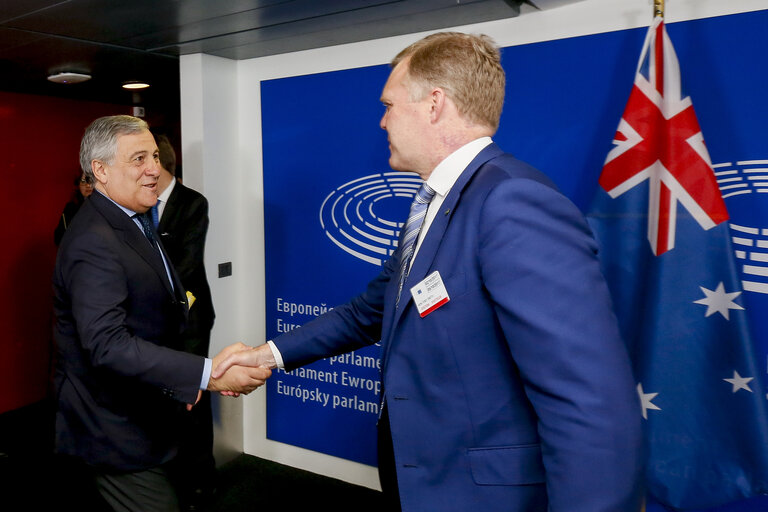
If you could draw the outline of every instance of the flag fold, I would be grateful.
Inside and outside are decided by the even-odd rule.
[[[690,98],[683,90],[677,58],[661,17],[657,17],[649,29],[630,96],[599,180],[599,188],[588,217],[600,245],[600,256],[624,337],[632,357],[646,433],[646,481],[649,493],[663,504],[680,509],[709,507],[768,492],[768,412],[762,367],[750,335],[728,231],[728,216]]]

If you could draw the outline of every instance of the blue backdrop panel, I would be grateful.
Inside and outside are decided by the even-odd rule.
[[[389,257],[382,241],[394,238],[365,225],[396,233],[396,228],[381,221],[398,220],[407,214],[409,199],[395,195],[376,201],[362,198],[383,189],[376,188],[389,181],[388,153],[385,134],[377,125],[382,109],[377,99],[388,74],[387,66],[373,67],[263,82],[262,86],[264,163],[267,322],[269,339],[313,318],[321,311],[348,301],[378,272],[380,259]],[[311,371],[277,372],[267,385],[267,438],[376,466],[375,427],[380,396],[377,392],[379,347],[374,346],[358,351],[352,359],[318,361],[307,368]],[[376,234],[377,241],[360,234],[354,227],[368,235]],[[357,219],[359,205],[365,221]],[[363,260],[342,247],[368,258]],[[372,209],[379,221],[371,219]]]
[[[378,100],[389,71],[386,65],[262,82],[265,211],[266,277],[268,337],[312,319],[318,311],[347,301],[378,273],[377,260],[386,259],[397,223],[404,221],[414,188],[406,173],[389,174],[386,134],[378,126],[383,110]],[[680,61],[683,81],[692,99],[730,213],[741,277],[756,291],[745,291],[741,302],[748,310],[761,354],[765,354],[768,337],[768,320],[758,312],[768,310],[768,257],[768,221],[768,107],[764,87],[768,80],[767,36],[768,10],[668,25],[668,30]],[[547,173],[577,205],[586,211],[597,188],[597,181],[631,89],[646,29],[642,28],[505,48],[502,61],[507,73],[506,101],[500,129],[494,139],[500,146]],[[355,361],[320,361],[311,367],[316,373],[287,375],[281,372],[268,382],[267,434],[269,438],[375,466],[375,413],[359,402],[377,403],[379,397],[364,384],[378,378],[377,370]],[[764,509],[768,504],[759,500],[717,509],[721,512]],[[378,346],[359,351],[364,357],[378,357]],[[357,377],[358,387],[348,384]]]

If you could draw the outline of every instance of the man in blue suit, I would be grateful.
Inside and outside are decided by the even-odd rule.
[[[609,296],[598,262],[596,244],[579,210],[540,172],[504,152],[489,139],[497,129],[503,103],[505,78],[498,49],[487,37],[440,32],[415,43],[396,56],[381,98],[386,108],[380,126],[388,132],[392,169],[417,172],[428,186],[421,201],[429,204],[425,215],[414,208],[400,236],[399,249],[361,295],[321,317],[262,346],[229,356],[214,375],[234,364],[292,368],[382,340],[382,416],[379,422],[379,463],[383,492],[405,511],[636,512],[640,507],[640,408],[628,357],[620,337]],[[424,221],[413,230],[411,216]]]

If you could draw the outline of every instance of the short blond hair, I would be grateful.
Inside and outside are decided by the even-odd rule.
[[[392,69],[407,58],[407,75],[409,79],[412,99],[417,100],[422,99],[433,88],[438,87],[444,90],[446,94],[456,105],[461,115],[473,122],[486,125],[496,131],[503,107],[505,87],[505,74],[501,64],[501,58],[499,48],[490,37],[483,35],[476,35],[453,32],[443,32],[430,35],[402,50],[391,62]]]

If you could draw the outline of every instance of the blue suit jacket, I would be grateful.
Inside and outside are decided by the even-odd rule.
[[[382,340],[382,382],[389,413],[403,511],[493,511],[634,512],[639,510],[641,415],[628,357],[617,327],[608,292],[596,258],[596,246],[581,213],[541,173],[490,145],[467,167],[446,198],[423,241],[404,287],[399,309],[394,309],[400,255],[395,253],[362,295],[308,324],[274,340],[289,369],[323,357]],[[421,319],[408,290],[434,271],[439,270],[451,301]]]
[[[171,266],[172,288],[158,251],[152,248],[141,231],[125,213],[97,191],[84,203],[64,237],[58,253],[53,281],[54,285],[56,324],[54,332],[57,350],[54,382],[57,405],[56,426],[56,448],[58,452],[75,456],[94,466],[110,470],[139,470],[159,465],[173,457],[177,449],[178,424],[184,411],[184,404],[196,402],[205,358],[181,352],[179,335],[187,309],[182,285]]]

